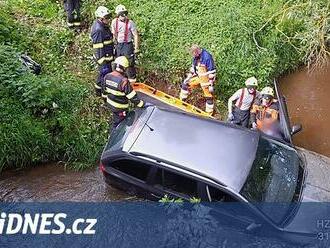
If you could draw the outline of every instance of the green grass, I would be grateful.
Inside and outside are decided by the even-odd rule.
[[[36,163],[55,160],[67,161],[72,168],[81,169],[95,165],[107,137],[109,114],[100,107],[101,101],[94,97],[93,86],[96,70],[91,58],[92,52],[89,35],[89,28],[94,19],[94,11],[98,5],[104,5],[113,10],[117,4],[122,3],[128,7],[131,17],[138,25],[142,40],[141,47],[142,53],[139,57],[140,81],[148,80],[148,75],[169,83],[179,84],[192,61],[186,49],[193,43],[197,43],[209,50],[214,56],[218,71],[218,78],[216,88],[218,98],[218,108],[223,112],[227,111],[224,102],[236,89],[241,87],[247,77],[256,76],[263,86],[271,83],[272,78],[293,70],[303,64],[321,65],[329,54],[330,32],[329,2],[325,0],[257,0],[253,1],[241,0],[185,0],[181,1],[167,0],[149,1],[145,0],[137,1],[127,0],[110,2],[102,0],[83,0],[82,14],[86,28],[79,34],[67,29],[64,10],[59,0],[9,0],[0,2],[0,102],[1,106],[0,159],[0,170],[9,167],[21,167]],[[40,76],[36,76],[23,69],[18,60],[18,53],[25,51],[42,64],[43,71]],[[54,103],[59,107],[54,109]]]

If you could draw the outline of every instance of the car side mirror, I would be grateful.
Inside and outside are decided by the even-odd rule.
[[[251,232],[257,229],[263,225],[253,222],[251,224],[246,227],[246,230],[250,232]]]
[[[297,133],[301,131],[302,129],[302,125],[300,124],[296,124],[298,125],[294,125],[292,128],[291,133],[292,136]]]

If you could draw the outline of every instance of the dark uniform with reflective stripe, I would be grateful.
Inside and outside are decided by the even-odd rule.
[[[128,80],[123,74],[117,71],[112,72],[107,74],[104,78],[104,93],[107,97],[107,101],[113,113],[113,127],[115,127],[124,119],[126,115],[126,111],[128,110],[129,106],[129,102],[132,102],[135,106],[140,107],[144,107],[144,102],[138,98],[136,91],[133,89]]]
[[[80,0],[64,0],[64,6],[67,13],[67,25],[70,27],[78,27],[81,25],[80,16]]]
[[[102,93],[102,84],[104,81],[104,76],[108,73],[112,71],[111,63],[113,60],[113,36],[109,27],[109,26],[103,23],[99,20],[96,20],[93,24],[91,30],[91,36],[93,44],[93,47],[95,51],[94,57],[97,62],[99,66],[99,75],[97,81],[95,85],[96,93],[100,97]]]

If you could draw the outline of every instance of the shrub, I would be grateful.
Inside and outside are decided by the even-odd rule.
[[[0,173],[3,168],[10,167],[22,168],[27,165],[48,160],[52,158],[51,144],[48,131],[44,127],[43,123],[37,120],[30,115],[29,111],[17,101],[13,98],[10,95],[6,90],[2,89],[0,92],[1,95],[0,100],[0,120],[1,118],[0,128]]]

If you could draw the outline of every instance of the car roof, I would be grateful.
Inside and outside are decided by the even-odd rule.
[[[194,173],[205,176],[219,183],[224,184],[237,192],[239,192],[245,182],[250,170],[255,157],[259,136],[257,132],[253,132],[247,129],[238,128],[233,125],[222,122],[195,116],[190,114],[166,110],[155,107],[144,127],[137,138],[127,151],[132,154],[141,154],[164,161],[168,161]]]

